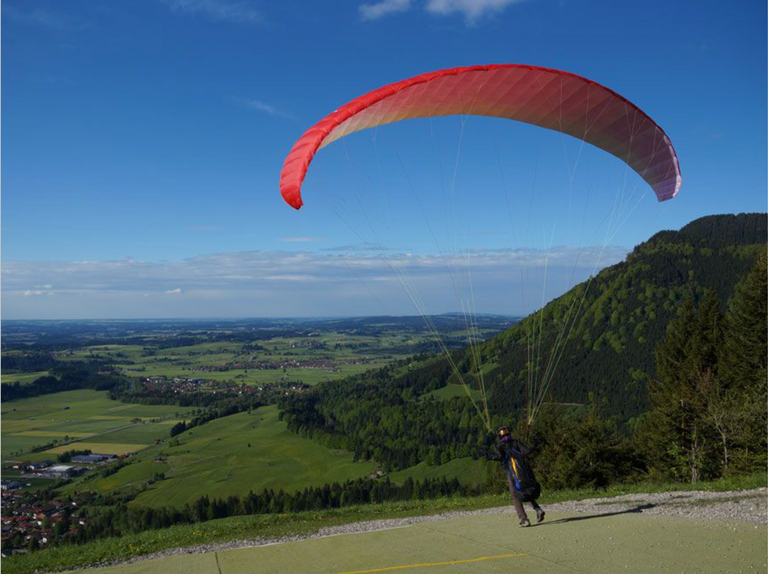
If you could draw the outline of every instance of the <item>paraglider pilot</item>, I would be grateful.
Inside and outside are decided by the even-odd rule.
[[[537,446],[530,447],[512,438],[508,427],[502,426],[497,431],[498,444],[496,454],[493,459],[498,460],[506,472],[507,482],[515,509],[519,518],[521,527],[531,526],[523,506],[523,502],[530,502],[537,515],[537,522],[543,522],[545,513],[535,500],[540,496],[541,488],[527,459],[527,455],[531,454]]]

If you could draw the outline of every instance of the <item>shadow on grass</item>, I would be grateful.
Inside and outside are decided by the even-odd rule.
[[[655,507],[657,505],[648,503],[631,508],[626,510],[579,516],[569,517],[547,522],[531,525],[536,527],[561,524],[571,522],[602,518],[634,513],[640,513],[644,511]]]

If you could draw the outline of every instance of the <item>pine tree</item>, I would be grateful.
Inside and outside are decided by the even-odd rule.
[[[765,384],[768,364],[768,332],[767,328],[768,310],[768,293],[766,277],[768,273],[766,255],[761,255],[748,275],[737,284],[734,295],[729,303],[728,324],[728,339],[726,343],[726,354],[724,358],[724,366],[733,385],[744,389]]]
[[[675,319],[669,324],[665,340],[657,349],[657,377],[649,385],[649,393],[653,406],[638,430],[636,438],[652,472],[676,479],[686,479],[693,483],[702,479],[719,475],[721,471],[718,457],[713,454],[716,442],[715,430],[707,416],[708,401],[719,394],[721,382],[718,371],[719,352],[723,345],[724,320],[716,294],[707,290],[698,308],[691,297],[686,300]]]
[[[722,365],[723,377],[729,386],[728,402],[734,406],[724,419],[721,425],[729,434],[730,459],[736,471],[748,471],[766,468],[768,444],[766,433],[768,422],[766,404],[768,397],[767,381],[768,375],[768,289],[766,255],[761,255],[750,272],[737,286],[729,305]]]

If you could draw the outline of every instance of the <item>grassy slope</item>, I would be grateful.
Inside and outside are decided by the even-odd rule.
[[[471,458],[454,459],[443,465],[430,466],[423,462],[404,470],[396,472],[390,474],[390,479],[395,482],[401,483],[408,478],[419,481],[428,478],[432,479],[445,477],[449,479],[456,478],[463,484],[468,485],[473,485],[482,484],[486,478],[486,467],[488,463],[483,460],[475,460]]]
[[[133,463],[107,478],[83,478],[64,488],[66,493],[86,488],[100,493],[141,484],[159,473],[166,473],[167,479],[152,486],[137,497],[135,504],[151,506],[181,505],[205,494],[214,497],[223,497],[230,494],[242,495],[268,488],[291,490],[365,476],[376,467],[370,462],[353,463],[351,454],[345,451],[330,450],[314,442],[287,431],[284,423],[278,420],[276,407],[264,407],[249,415],[244,413],[213,422],[178,436],[182,444],[171,448],[167,443],[149,447],[133,459]],[[485,481],[484,463],[467,458],[452,461],[440,466],[419,465],[390,475],[391,480],[401,482],[410,477],[415,480],[444,477],[451,479],[455,477],[465,484],[476,484]],[[138,427],[108,435],[120,443],[138,439],[134,435],[144,427]],[[155,457],[161,457],[163,462],[154,462]]]
[[[372,463],[353,463],[351,453],[331,450],[287,431],[284,423],[278,420],[276,407],[269,407],[215,421],[180,436],[181,446],[168,447],[169,429],[180,407],[136,405],[111,401],[104,392],[80,390],[16,401],[4,407],[2,430],[3,455],[21,448],[28,448],[68,436],[78,441],[39,453],[23,455],[24,459],[39,460],[53,458],[57,452],[77,448],[105,452],[139,451],[128,466],[108,477],[85,476],[67,485],[63,491],[68,494],[84,489],[106,492],[141,485],[158,473],[166,473],[167,480],[157,483],[138,497],[136,504],[155,506],[174,504],[182,505],[204,494],[219,497],[270,488],[291,490],[365,476],[375,468]],[[477,462],[469,459],[431,467],[421,465],[393,475],[393,480],[401,481],[410,476],[417,480],[444,476],[468,483],[482,482],[484,475]],[[164,416],[171,418],[157,422],[147,420]],[[154,439],[165,439],[164,444],[154,445]],[[130,423],[135,419],[141,419],[142,423]],[[159,462],[153,460],[159,456],[165,460]]]
[[[284,515],[257,515],[229,518],[191,525],[184,525],[112,539],[99,540],[80,546],[67,546],[4,559],[3,568],[9,574],[71,569],[108,561],[122,560],[171,548],[242,539],[312,533],[323,527],[367,520],[435,514],[455,510],[487,508],[510,504],[507,495],[463,499],[455,498],[362,506],[316,512],[309,512]],[[540,501],[544,504],[561,501],[620,495],[629,493],[692,489],[690,484],[640,484],[629,486],[618,486],[602,491],[587,490],[546,493]],[[695,489],[725,491],[766,486],[766,476],[762,474],[698,484]],[[507,529],[509,517],[505,517],[503,534],[507,536],[520,531]],[[189,559],[195,561],[203,560],[205,556],[195,555]],[[578,535],[580,530],[568,530],[570,536]],[[759,533],[764,547],[765,529]],[[724,529],[717,527],[715,534],[722,535]],[[663,529],[659,529],[660,536],[669,533]],[[584,523],[574,522],[577,527]],[[530,530],[539,535],[540,531]]]
[[[449,400],[455,397],[467,398],[467,392],[464,386],[460,384],[447,384],[447,385],[437,390],[431,392],[426,395],[443,400]],[[481,401],[482,395],[478,389],[470,389],[470,393],[473,399],[477,401]]]
[[[278,420],[277,406],[259,408],[251,414],[243,413],[214,421],[180,435],[181,444],[176,447],[163,446],[162,451],[167,462],[166,480],[156,483],[136,499],[135,504],[153,506],[182,505],[203,495],[214,497],[225,497],[231,494],[247,494],[249,490],[257,492],[267,488],[291,490],[365,476],[375,468],[371,462],[354,463],[352,454],[345,451],[334,451],[288,431],[284,422]]]
[[[17,382],[24,384],[29,383],[41,377],[49,375],[49,371],[38,371],[40,372],[22,373],[2,374],[0,377],[3,384]]]

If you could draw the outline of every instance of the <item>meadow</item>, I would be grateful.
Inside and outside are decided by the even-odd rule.
[[[222,499],[231,494],[246,494],[251,490],[258,492],[264,489],[293,490],[365,476],[375,469],[373,463],[367,462],[354,463],[352,453],[328,449],[310,440],[304,439],[288,431],[285,424],[279,420],[277,406],[259,408],[250,414],[242,413],[214,421],[180,435],[178,446],[163,445],[157,454],[165,463],[165,479],[156,482],[134,500],[133,504],[152,507],[184,504],[205,495]],[[132,469],[127,468],[113,475],[116,480],[122,479],[121,474]],[[154,450],[141,458],[147,459]]]
[[[189,409],[173,406],[156,406],[121,403],[109,399],[106,391],[76,390],[31,398],[2,404],[2,454],[4,466],[10,457],[33,461],[46,459],[66,450],[89,448],[95,452],[117,454],[142,449],[151,444],[154,440],[167,437],[170,428],[167,423],[184,417]],[[38,453],[29,453],[31,449],[54,442],[63,443]]]
[[[446,464],[429,466],[425,461],[404,470],[391,473],[389,478],[394,482],[401,483],[410,478],[416,481],[423,481],[427,479],[438,479],[444,477],[449,479],[456,478],[464,485],[478,486],[486,481],[489,471],[498,471],[498,463],[494,463],[483,460],[466,457],[449,460]]]
[[[150,507],[181,506],[204,495],[214,498],[222,498],[270,489],[290,491],[363,477],[377,469],[373,462],[354,462],[351,452],[330,449],[287,430],[286,424],[279,419],[277,406],[266,406],[258,409],[215,420],[170,439],[169,434],[171,419],[136,424],[101,435],[97,439],[85,437],[64,447],[57,447],[26,458],[52,458],[53,454],[74,448],[80,449],[89,448],[95,452],[136,452],[118,472],[105,477],[98,473],[88,473],[63,487],[63,493],[72,494],[84,490],[113,494],[126,489],[139,494],[131,504]],[[444,465],[430,467],[424,463],[389,476],[394,482],[402,482],[409,478],[420,480],[443,477],[456,478],[466,484],[480,484],[486,479],[486,462],[467,459],[455,459]],[[79,427],[89,421],[69,422]],[[154,480],[160,473],[165,477],[161,480]],[[115,408],[125,407],[121,402]],[[111,421],[93,421],[100,424]]]
[[[0,375],[0,379],[3,384],[8,384],[18,382],[21,384],[27,384],[41,377],[49,375],[49,371],[35,371],[37,372],[15,373],[4,374]]]

